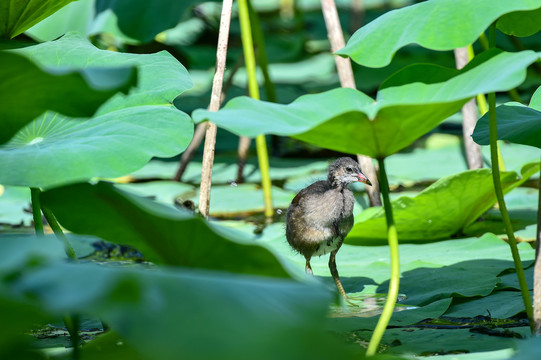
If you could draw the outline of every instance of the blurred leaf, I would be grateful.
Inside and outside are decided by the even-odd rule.
[[[464,172],[441,179],[424,190],[414,198],[404,196],[392,202],[394,217],[401,243],[407,242],[418,243],[448,238],[458,233],[465,227],[475,221],[497,201],[493,190],[492,177],[490,169],[478,169]],[[346,239],[346,243],[358,245],[387,245],[385,213],[381,207],[362,214],[356,219],[356,223]],[[516,172],[505,172],[501,174],[502,186],[505,193],[518,186],[538,171],[540,167],[539,163],[532,163],[523,166],[520,177]]]
[[[508,53],[496,51],[491,51],[486,53],[477,61],[444,82],[436,83],[414,83],[384,88],[377,93],[377,102],[361,92],[351,89],[343,88],[331,90],[320,94],[303,96],[288,105],[283,105],[254,100],[247,97],[241,97],[231,100],[224,108],[217,112],[198,109],[192,115],[196,122],[208,120],[238,135],[253,137],[262,133],[289,136],[326,148],[353,154],[360,153],[375,158],[388,156],[409,145],[419,137],[432,129],[443,120],[460,109],[467,99],[477,94],[491,91],[509,89],[521,83],[525,77],[525,68],[539,58],[535,52]],[[414,66],[401,73],[402,79],[421,75],[427,67]],[[499,71],[504,67],[506,72]],[[404,80],[396,80],[401,84]],[[454,75],[454,71],[447,75]]]
[[[517,11],[505,14],[499,18],[496,24],[497,28],[505,34],[521,37],[531,36],[541,30],[541,25],[538,20],[541,15],[541,8],[530,11]]]
[[[63,260],[67,259],[62,243],[55,237],[51,235],[44,236],[39,238],[33,235],[23,235],[3,234],[0,240],[0,273],[6,274],[7,273],[20,270],[30,263],[34,264],[39,263]]]
[[[514,360],[527,360],[534,359],[538,354],[539,349],[541,345],[541,339],[538,337],[532,337],[523,341],[518,344],[516,353],[509,359]]]
[[[428,2],[424,2],[388,12],[363,27],[353,34],[344,48],[336,52],[336,54],[347,56],[361,65],[372,67],[382,67],[390,63],[393,56],[397,50],[407,45],[414,43],[433,50],[450,50],[472,44],[487,27],[502,15],[511,12],[521,10],[532,10],[541,7],[541,0],[518,0],[511,3],[506,0],[478,0],[473,2],[469,0],[433,0]]]
[[[181,18],[186,14],[188,10],[196,4],[200,2],[199,0],[186,0],[182,1],[170,0],[159,0],[150,2],[142,0],[96,0],[96,11],[98,14],[107,10],[111,11],[117,16],[118,26],[122,32],[128,36],[139,40],[143,42],[150,42],[158,33],[176,26]]]
[[[56,41],[29,47],[18,51],[30,57],[42,66],[87,70],[90,65],[101,69],[108,66],[138,66],[139,71],[138,86],[125,95],[117,94],[103,104],[91,120],[71,119],[57,114],[47,113],[35,120],[17,133],[11,142],[0,148],[0,167],[18,170],[0,173],[0,183],[36,187],[48,187],[97,177],[117,177],[134,171],[146,164],[153,156],[171,157],[184,150],[192,138],[193,124],[186,114],[176,109],[172,104],[172,99],[193,85],[185,68],[166,52],[141,55],[106,51],[97,49],[81,36],[71,33]],[[70,103],[71,93],[60,100]],[[101,73],[104,81],[110,81],[105,73]]]
[[[29,351],[31,337],[24,334],[38,323],[45,323],[53,318],[27,300],[17,297],[8,295],[4,288],[4,286],[0,285],[0,320],[2,324],[0,328],[0,355],[3,359],[32,360],[45,359],[45,357],[34,351]]]
[[[93,69],[79,69],[71,67],[54,67],[40,66],[27,58],[16,53],[0,52],[0,60],[3,65],[0,71],[0,92],[5,103],[10,105],[0,107],[0,115],[2,119],[0,137],[0,144],[6,142],[22,127],[47,110],[54,110],[69,116],[91,116],[98,108],[103,103],[119,91],[126,91],[136,84],[136,70],[129,64],[119,66],[111,64],[111,68]]]
[[[78,0],[69,4],[37,24],[26,30],[25,34],[40,42],[49,41],[56,39],[70,31],[75,31],[86,35],[89,28],[91,26],[95,11],[95,0]]]
[[[54,189],[42,193],[42,203],[53,211],[61,225],[76,233],[95,235],[106,240],[121,244],[130,245],[141,251],[148,260],[163,264],[282,277],[289,276],[280,263],[268,249],[247,241],[237,240],[226,234],[227,229],[222,229],[217,225],[211,225],[199,217],[120,190],[107,183],[99,183],[95,185],[77,184]]]
[[[145,360],[146,358],[125,343],[121,337],[113,331],[107,331],[83,346],[80,351],[80,360]]]
[[[66,312],[85,313],[101,318],[120,336],[127,345],[146,359],[162,360],[183,358],[196,359],[252,359],[255,353],[259,359],[297,359],[306,357],[312,359],[345,359],[352,355],[350,349],[337,341],[323,329],[330,293],[319,287],[283,280],[193,271],[189,269],[157,269],[153,271],[101,267],[89,264],[60,264],[38,270],[25,276],[15,288],[35,299],[49,311],[61,314]]]
[[[49,16],[74,0],[52,0],[48,1],[38,0],[5,0],[0,3],[0,38],[12,38],[20,34],[35,24]]]

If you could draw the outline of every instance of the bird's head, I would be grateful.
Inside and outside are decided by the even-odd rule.
[[[372,185],[368,178],[363,174],[358,163],[352,159],[348,157],[342,157],[333,162],[329,167],[328,180],[333,187],[344,187],[354,182],[361,182],[368,185]]]

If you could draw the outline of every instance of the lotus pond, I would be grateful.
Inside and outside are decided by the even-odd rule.
[[[541,341],[532,334],[524,302],[524,291],[534,298],[534,269],[538,224],[541,145],[540,38],[540,1],[449,0],[411,1],[335,1],[347,44],[337,53],[352,60],[357,89],[341,88],[319,1],[248,1],[263,101],[255,100],[246,87],[252,77],[243,54],[239,7],[243,2],[234,2],[224,83],[225,101],[220,111],[207,111],[214,74],[222,2],[57,0],[46,3],[12,0],[1,6],[0,143],[0,359],[351,359],[356,358],[395,359],[520,360],[537,358]],[[339,297],[328,269],[328,255],[312,259],[313,277],[304,274],[305,259],[289,247],[285,238],[285,212],[298,190],[326,176],[329,163],[345,154],[370,156],[378,166],[384,206],[372,206],[364,184],[353,184],[355,224],[337,255],[337,265],[349,301]],[[208,219],[198,213],[203,169],[203,145],[198,148],[179,181],[173,180],[197,126],[210,121],[218,126]],[[388,296],[394,262],[388,243],[395,224],[399,247],[400,283],[398,301],[373,356],[367,352]],[[238,138],[262,136],[268,145],[273,216],[265,216],[264,181],[255,144],[249,146],[241,180],[238,175]],[[478,104],[473,140],[481,146],[482,169],[469,169],[462,131],[462,107],[473,97]],[[470,45],[470,62],[457,71],[452,50]],[[509,215],[509,223],[495,192],[494,162],[501,164],[499,183]],[[517,257],[509,250],[515,239],[526,281],[523,285],[517,278]],[[493,117],[497,120],[499,161],[495,161]]]

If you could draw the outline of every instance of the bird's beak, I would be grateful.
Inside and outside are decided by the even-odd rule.
[[[371,186],[372,184],[368,178],[362,173],[359,173],[358,176],[359,180],[358,181],[360,182],[368,185]]]

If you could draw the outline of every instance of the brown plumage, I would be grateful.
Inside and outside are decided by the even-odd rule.
[[[286,214],[286,237],[289,244],[306,258],[306,272],[312,274],[310,260],[312,256],[320,256],[330,252],[329,266],[331,274],[341,295],[346,296],[337,271],[335,259],[336,254],[353,225],[353,217],[352,213],[355,200],[352,191],[348,189],[348,185],[354,182],[362,182],[371,186],[371,183],[361,171],[358,163],[349,157],[343,157],[336,160],[330,165],[327,180],[318,181],[301,190],[293,200]]]

